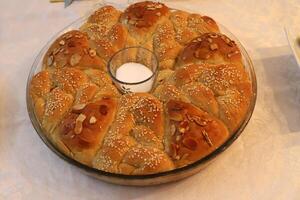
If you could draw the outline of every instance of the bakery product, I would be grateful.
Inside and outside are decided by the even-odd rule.
[[[148,1],[133,4],[123,11],[110,6],[101,7],[89,16],[79,30],[71,30],[58,37],[50,46],[43,58],[43,69],[31,79],[29,90],[35,114],[46,136],[60,151],[79,162],[97,169],[112,173],[132,175],[154,174],[180,168],[195,162],[216,150],[239,128],[249,109],[252,97],[252,83],[244,67],[241,53],[237,44],[221,32],[216,22],[210,17],[172,9],[161,3]],[[133,46],[141,46],[154,52],[158,59],[160,68],[151,93],[139,93],[121,94],[116,88],[107,72],[106,66],[112,56],[121,49]],[[143,53],[132,51],[129,57],[145,60]]]
[[[89,42],[87,34],[77,30],[73,30],[64,34],[55,40],[46,53],[43,60],[43,69],[53,68],[74,67],[83,69],[86,68],[94,68],[104,70],[106,69],[104,60],[99,57],[94,49],[89,46]]]

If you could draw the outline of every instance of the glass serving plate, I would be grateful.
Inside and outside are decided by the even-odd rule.
[[[63,154],[46,136],[35,115],[33,106],[29,91],[29,87],[32,77],[42,69],[42,61],[45,54],[50,46],[55,40],[59,36],[71,30],[78,29],[86,21],[88,17],[95,9],[93,9],[86,15],[80,18],[64,28],[64,29],[55,34],[41,50],[35,60],[30,71],[27,82],[26,95],[27,108],[29,116],[34,128],[41,139],[55,154],[69,163],[77,167],[85,173],[101,180],[112,183],[124,185],[131,185],[140,186],[160,184],[179,180],[192,175],[198,172],[205,167],[224,151],[240,136],[250,119],[252,115],[255,106],[257,93],[257,86],[256,77],[251,59],[243,46],[235,36],[227,29],[222,25],[218,23],[222,33],[223,33],[236,42],[241,51],[245,68],[251,80],[253,95],[246,115],[239,128],[234,132],[231,135],[226,142],[208,155],[197,161],[184,167],[175,169],[170,171],[146,175],[127,175],[111,173],[96,169],[83,164]],[[98,7],[103,6],[98,4]]]

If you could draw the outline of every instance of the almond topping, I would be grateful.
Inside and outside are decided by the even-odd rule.
[[[227,54],[227,57],[230,58],[235,55],[240,53],[238,52],[240,51],[233,51],[235,52],[231,52]]]
[[[181,133],[185,133],[186,129],[182,127],[180,128],[179,129],[180,134]]]
[[[68,40],[69,39],[73,37],[72,34],[67,34],[64,38]]]
[[[170,127],[170,133],[172,136],[175,135],[176,129],[175,125],[173,123]]]
[[[181,136],[179,135],[177,135],[175,139],[176,139],[177,142],[181,140]]]
[[[83,129],[82,124],[82,122],[78,121],[79,122],[76,121],[75,127],[74,130],[75,135],[76,134],[80,134],[82,131],[82,127]]]
[[[179,113],[173,112],[175,113],[170,114],[170,119],[174,121],[177,121],[178,122],[183,120],[183,116]]]
[[[82,124],[83,122],[86,118],[87,117],[83,114],[81,114],[77,117],[74,130],[75,134],[80,134],[82,132],[83,126]]]
[[[155,10],[157,8],[153,7],[148,7],[147,10]]]
[[[63,46],[64,44],[65,46],[65,42],[66,41],[62,40],[58,43]]]
[[[162,4],[159,4],[155,7],[158,8],[162,8],[163,7]]]
[[[225,37],[225,39],[224,39],[227,44],[229,44],[231,42],[229,38]]]
[[[128,24],[133,25],[135,25],[135,21],[131,20],[130,21],[129,19]]]
[[[81,114],[77,117],[76,121],[78,121],[83,122],[86,118],[87,117],[83,114]]]
[[[50,66],[54,63],[53,62],[54,59],[52,55],[50,55],[47,60],[47,65]]]
[[[207,38],[207,40],[210,44],[211,43],[214,41],[210,38]]]
[[[75,110],[83,110],[81,109],[85,108],[86,104],[76,104],[78,105],[74,105],[72,109]]]
[[[209,35],[211,36],[209,37],[213,38],[217,38],[219,36],[217,34],[213,33]]]
[[[203,127],[207,125],[207,122],[205,120],[201,120],[201,119],[197,117],[196,119],[195,117],[193,121],[199,126],[202,126]]]
[[[89,121],[90,124],[95,124],[97,121],[96,117],[92,116]]]
[[[78,34],[76,34],[75,37],[76,38],[80,39],[80,38],[84,37],[82,35]]]
[[[96,51],[94,49],[90,49],[89,51],[89,55],[92,57],[95,57],[96,55]]]
[[[209,137],[207,132],[204,130],[203,129],[202,134],[205,140],[209,145],[209,146],[213,146],[213,144]]]
[[[210,45],[210,49],[213,50],[217,50],[218,49],[218,45],[215,43],[211,44]]]
[[[73,54],[70,59],[70,65],[73,66],[77,65],[81,59],[81,56],[78,54]]]

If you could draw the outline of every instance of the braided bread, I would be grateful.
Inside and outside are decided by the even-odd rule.
[[[252,84],[244,67],[240,50],[234,41],[222,34],[216,22],[209,17],[171,9],[162,3],[146,1],[131,5],[123,12],[111,6],[105,6],[95,11],[79,29],[70,31],[58,37],[49,48],[44,56],[42,70],[31,79],[30,94],[36,117],[49,140],[65,154],[84,164],[107,172],[133,175],[150,174],[166,171],[185,166],[206,156],[223,144],[234,131],[238,129],[248,110],[252,96]],[[157,55],[160,69],[153,87],[152,93],[135,93],[120,95],[106,71],[106,66],[112,55],[121,49],[130,46],[141,46],[152,51]],[[132,52],[131,57],[142,57],[141,52]]]

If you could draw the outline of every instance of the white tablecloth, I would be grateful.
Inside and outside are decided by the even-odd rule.
[[[174,183],[142,188],[119,186],[105,183],[82,174],[79,170],[59,158],[46,147],[35,132],[28,118],[25,101],[25,88],[27,76],[36,55],[50,37],[67,25],[87,12],[97,1],[76,1],[69,7],[64,10],[63,3],[51,4],[46,0],[0,0],[0,7],[0,119],[0,199],[135,199],[260,199],[264,200],[291,199],[300,199],[300,71],[290,50],[284,32],[284,24],[289,23],[300,25],[300,0],[294,0],[253,0],[249,1],[239,0],[201,0],[179,1],[169,0],[168,4],[177,8],[194,10],[209,15],[230,29],[241,41],[245,46],[253,60],[258,80],[258,97],[255,111],[249,124],[239,139],[221,156],[214,162],[198,174],[184,180]]]

